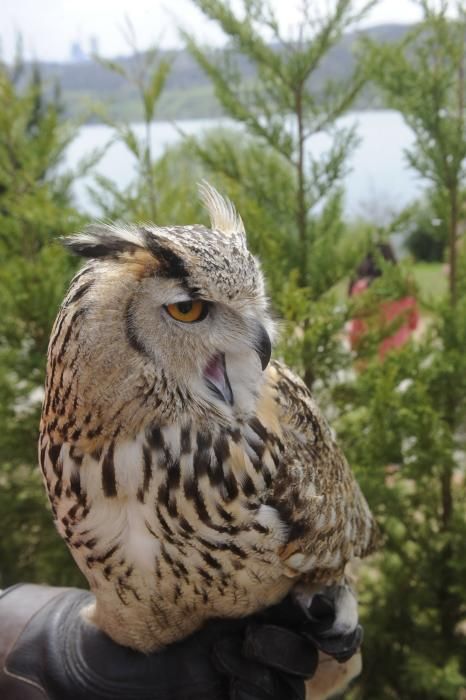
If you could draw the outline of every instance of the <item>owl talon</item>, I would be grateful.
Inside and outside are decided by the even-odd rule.
[[[358,623],[356,600],[349,586],[336,586],[327,590],[327,594],[318,594],[314,595],[311,603],[307,610],[309,621],[306,626],[305,635],[312,639],[320,651],[334,658],[341,663],[345,662],[355,654],[361,645],[363,637],[363,629]]]
[[[293,596],[300,606],[308,612],[313,618],[321,620],[323,623],[323,618],[332,618],[332,622],[336,627],[336,633],[347,633],[351,631],[356,627],[358,620],[357,599],[349,586],[345,584],[325,587],[318,589],[308,587],[302,584],[298,583],[293,591]]]
[[[333,658],[340,663],[344,663],[357,653],[361,646],[363,639],[363,628],[359,624],[351,634],[331,637],[318,635],[314,633],[307,632],[303,635],[313,642],[319,651]]]
[[[325,587],[324,592],[308,595],[302,591],[296,594],[297,600],[306,610],[319,630],[319,634],[333,637],[351,634],[356,628],[358,624],[358,611],[356,598],[348,585]]]
[[[311,604],[308,609],[308,612],[312,619],[315,620],[314,627],[315,632],[322,635],[332,629],[335,621],[335,607],[331,598],[323,594],[318,594],[313,597]]]

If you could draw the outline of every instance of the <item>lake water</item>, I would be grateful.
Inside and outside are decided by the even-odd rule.
[[[399,114],[392,110],[352,112],[338,121],[343,126],[356,125],[360,142],[349,162],[349,171],[345,178],[346,198],[346,210],[351,217],[363,215],[381,224],[392,214],[414,199],[422,190],[420,179],[406,164],[403,151],[412,144],[413,136]],[[134,173],[134,158],[122,143],[113,143],[94,171],[111,178],[121,187],[128,184]],[[104,125],[90,125],[82,127],[77,138],[70,146],[67,153],[67,165],[75,166],[80,158],[108,142],[112,136],[112,129]],[[152,139],[154,156],[159,156],[169,146],[182,138],[176,124],[168,122],[157,122],[153,124]],[[189,120],[178,122],[178,126],[188,135],[199,134],[214,126],[232,124],[226,120]],[[95,214],[86,189],[92,178],[92,173],[77,184],[75,192],[78,203],[87,210]],[[326,135],[321,134],[309,140],[308,147],[315,155],[325,151],[330,142]],[[134,124],[135,132],[143,134],[143,124]]]

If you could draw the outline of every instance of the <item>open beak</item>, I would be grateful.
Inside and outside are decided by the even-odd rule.
[[[218,353],[212,357],[204,370],[203,376],[209,389],[214,393],[216,397],[228,404],[233,405],[234,399],[233,394],[226,369],[225,360],[225,355],[222,353]]]
[[[204,370],[203,375],[205,382],[213,394],[218,398],[229,405],[233,405],[234,399],[226,368],[225,357],[225,353],[218,353],[212,356]],[[254,348],[258,355],[261,363],[262,370],[265,370],[269,363],[271,356],[271,340],[265,328],[259,323],[255,334],[254,343]]]

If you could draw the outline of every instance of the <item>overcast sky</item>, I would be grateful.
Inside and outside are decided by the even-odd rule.
[[[0,0],[0,36],[3,58],[10,60],[13,54],[16,36],[19,32],[23,36],[25,57],[43,60],[61,61],[69,58],[72,43],[78,41],[86,52],[89,48],[90,37],[95,36],[98,41],[99,53],[110,56],[128,53],[123,30],[126,17],[130,18],[135,30],[140,48],[144,48],[155,42],[168,47],[178,46],[177,23],[188,29],[207,42],[217,44],[221,42],[221,36],[217,28],[209,24],[189,0]],[[420,12],[412,0],[379,0],[378,6],[373,10],[364,24],[375,24],[389,22],[412,22],[419,18]],[[292,27],[298,15],[299,0],[272,0],[284,27]],[[332,0],[314,0],[319,7]]]

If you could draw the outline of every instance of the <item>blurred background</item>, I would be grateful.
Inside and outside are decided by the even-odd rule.
[[[203,177],[232,198],[244,219],[251,248],[262,259],[272,306],[283,330],[275,352],[301,374],[325,411],[377,517],[384,539],[380,552],[358,569],[358,588],[365,634],[363,674],[345,696],[354,700],[466,700],[466,247],[464,234],[466,218],[466,5],[445,0],[381,0],[367,3],[353,0],[180,0],[174,3],[140,0],[2,0],[0,75],[0,525],[0,587],[23,581],[85,586],[85,582],[54,529],[37,467],[36,448],[48,338],[57,309],[76,266],[56,240],[95,219],[187,224],[207,221],[197,198],[197,184]]]

